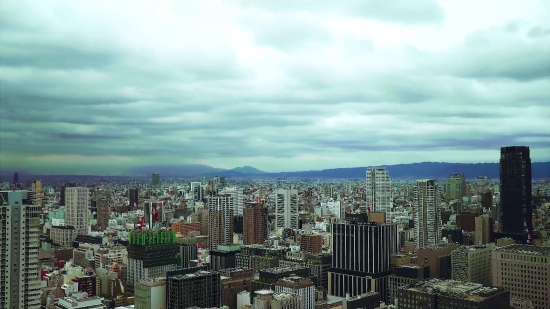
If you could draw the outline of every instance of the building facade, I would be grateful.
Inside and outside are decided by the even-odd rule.
[[[0,196],[0,308],[19,309],[19,308],[34,309],[40,308],[40,299],[41,289],[39,261],[38,257],[39,245],[40,206],[36,205],[29,205],[30,201],[26,195],[26,191],[1,191]]]
[[[435,180],[431,179],[429,180],[420,180],[414,188],[414,203],[413,201],[414,213],[415,245],[416,250],[424,247],[436,245],[440,242],[441,236],[441,221],[440,200],[439,189]]]
[[[276,229],[299,229],[299,217],[298,194],[298,189],[277,189],[275,192],[275,225]]]
[[[243,244],[247,245],[256,244],[262,244],[265,242],[267,235],[267,208],[263,207],[262,203],[246,203],[244,207],[243,214]]]
[[[523,146],[501,147],[500,166],[500,203],[501,213],[500,224],[504,233],[525,233],[524,220],[530,231],[532,231],[532,180],[530,152],[529,147]]]
[[[361,205],[361,212],[382,212],[386,213],[386,222],[391,223],[391,213],[393,206],[391,180],[388,171],[382,168],[368,168],[366,174],[366,205]]]
[[[77,235],[87,235],[89,228],[89,189],[85,187],[65,187],[65,202],[66,206],[65,225],[74,227]]]
[[[233,229],[234,220],[233,211],[234,213],[233,204],[233,197],[229,194],[225,194],[212,197],[208,199],[208,209],[209,213],[208,217],[209,221],[209,236],[210,250],[217,250],[219,245],[231,245],[233,242]]]

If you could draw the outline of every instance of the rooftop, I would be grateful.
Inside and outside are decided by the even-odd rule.
[[[514,244],[510,245],[501,247],[495,249],[495,251],[500,252],[520,253],[527,254],[532,254],[539,255],[550,256],[550,247],[545,247],[541,246],[529,245]]]
[[[457,298],[466,299],[473,301],[482,301],[495,295],[505,291],[503,288],[497,287],[487,287],[477,283],[465,282],[453,280],[431,279],[430,280],[422,281],[411,284],[406,289],[419,292],[431,294],[443,294],[447,296],[452,296]]]

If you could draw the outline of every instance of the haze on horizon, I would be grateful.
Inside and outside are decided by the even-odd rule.
[[[530,145],[532,161],[550,161],[550,1],[415,1],[413,6],[405,0],[379,1],[173,1],[151,2],[110,1],[66,1],[3,1],[0,12],[0,169],[30,169],[43,173],[65,172],[119,174],[137,166],[154,165],[203,164],[226,169],[247,165],[269,172],[305,170],[419,162],[498,162],[500,146]]]

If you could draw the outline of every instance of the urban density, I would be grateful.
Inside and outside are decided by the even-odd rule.
[[[550,183],[548,179],[532,179],[529,146],[511,146],[500,148],[500,179],[490,179],[481,175],[450,174],[447,179],[393,179],[386,168],[372,167],[365,169],[365,179],[244,178],[221,176],[193,179],[165,179],[158,173],[124,182],[98,183],[85,177],[82,181],[45,183],[38,179],[20,179],[16,171],[12,181],[1,183],[0,200],[1,308],[93,309],[106,308],[128,309],[163,308],[446,308],[522,308],[545,309],[550,307]]]
[[[0,309],[550,309],[550,0],[154,0],[0,0]]]

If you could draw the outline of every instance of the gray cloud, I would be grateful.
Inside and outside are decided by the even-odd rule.
[[[458,22],[461,15],[444,2],[418,1],[413,8],[406,1],[352,1],[336,5],[333,1],[297,2],[242,2],[220,4],[220,12],[213,11],[207,4],[175,1],[160,9],[117,1],[114,8],[60,1],[57,7],[36,7],[22,2],[0,7],[0,36],[0,165],[18,168],[48,166],[54,171],[65,165],[95,171],[94,165],[110,165],[114,174],[132,167],[159,163],[203,163],[221,167],[251,165],[269,171],[292,170],[429,161],[498,161],[498,147],[510,144],[530,144],[534,160],[549,160],[550,79],[548,51],[550,24],[529,11],[504,4],[502,17],[489,20],[473,17],[468,25]],[[480,5],[478,9],[488,14],[493,8]],[[143,16],[150,16],[156,23],[144,23]],[[128,14],[113,14],[128,9]]]

